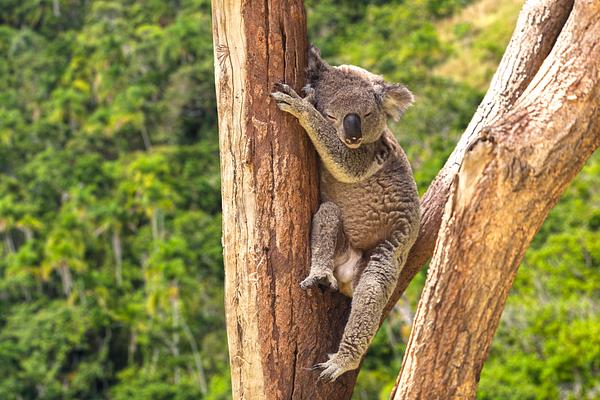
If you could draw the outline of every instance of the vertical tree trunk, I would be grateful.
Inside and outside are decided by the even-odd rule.
[[[317,373],[306,368],[326,359],[326,353],[335,351],[341,335],[349,306],[348,300],[339,294],[327,293],[309,298],[298,286],[307,273],[309,265],[309,235],[311,216],[317,204],[317,174],[316,157],[303,131],[293,118],[278,110],[269,95],[275,82],[285,81],[298,90],[303,86],[307,53],[305,12],[301,0],[267,0],[259,1],[213,0],[212,7],[221,159],[224,257],[225,261],[225,304],[234,399],[320,399],[349,398],[353,388],[342,379],[334,385],[316,385]]]
[[[393,399],[470,399],[475,397],[479,376],[520,261],[533,237],[567,185],[600,144],[600,3],[596,0],[576,0],[568,20],[550,54],[512,109],[483,131],[479,138],[467,148],[458,173],[453,181],[428,277],[419,305],[409,343]]]

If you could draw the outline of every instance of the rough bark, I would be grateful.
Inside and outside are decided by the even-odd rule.
[[[508,112],[500,116],[467,147],[457,175],[452,179],[450,197],[445,207],[434,255],[393,399],[455,399],[474,398],[480,373],[520,261],[533,237],[567,185],[600,143],[600,3],[596,0],[576,0],[568,19],[553,48],[535,76]]]
[[[269,95],[275,82],[284,81],[298,90],[303,86],[307,53],[305,11],[301,0],[267,0],[259,1],[213,0],[212,7],[221,158],[224,260],[225,264],[225,305],[234,399],[319,399],[348,398],[353,390],[346,377],[333,385],[316,384],[317,373],[306,369],[325,359],[327,353],[335,352],[343,329],[349,305],[342,295],[330,293],[310,297],[298,287],[309,268],[309,233],[311,216],[317,204],[317,176],[316,157],[303,131],[292,117],[278,110]]]

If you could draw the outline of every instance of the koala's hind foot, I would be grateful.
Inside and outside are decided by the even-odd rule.
[[[333,382],[340,376],[346,372],[358,368],[360,362],[353,358],[344,356],[337,353],[328,355],[329,359],[325,362],[317,364],[310,369],[323,369],[319,376],[318,380],[322,380],[328,382]]]

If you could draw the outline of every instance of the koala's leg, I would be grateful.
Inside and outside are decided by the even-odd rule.
[[[332,381],[345,372],[358,368],[360,362],[377,331],[384,308],[388,301],[396,284],[401,269],[405,261],[413,240],[401,232],[397,232],[391,239],[377,246],[372,252],[369,260],[354,290],[350,315],[341,340],[338,352],[329,356],[329,360],[316,366],[324,369],[319,378]]]
[[[344,244],[341,215],[341,211],[339,207],[331,202],[326,202],[321,204],[318,210],[313,217],[311,237],[311,264],[309,276],[299,285],[304,289],[317,285],[325,288],[330,287],[331,289],[338,290],[338,283],[334,275],[334,259],[339,250]]]

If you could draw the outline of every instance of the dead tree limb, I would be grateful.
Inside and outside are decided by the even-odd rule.
[[[551,51],[533,79],[511,108],[488,127],[467,147],[458,173],[452,181],[449,199],[445,206],[440,231],[428,277],[418,308],[413,329],[393,399],[457,399],[474,398],[480,373],[520,261],[533,237],[565,188],[600,144],[600,3],[596,0],[576,0],[568,19]]]

